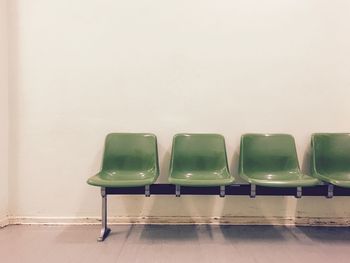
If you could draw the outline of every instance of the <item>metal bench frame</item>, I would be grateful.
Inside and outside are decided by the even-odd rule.
[[[100,236],[97,241],[104,241],[108,236],[111,231],[107,224],[107,199],[108,195],[144,195],[148,197],[152,195],[172,195],[179,197],[182,195],[217,195],[221,197],[230,196],[249,196],[253,198],[256,196],[294,196],[299,199],[303,196],[323,196],[327,198],[331,198],[335,196],[350,196],[350,188],[344,188],[333,185],[327,184],[301,188],[302,187],[296,187],[292,188],[288,187],[266,187],[257,185],[243,184],[237,184],[225,186],[203,187],[195,187],[183,186],[168,184],[154,184],[150,185],[137,187],[101,187],[102,205],[102,227]]]

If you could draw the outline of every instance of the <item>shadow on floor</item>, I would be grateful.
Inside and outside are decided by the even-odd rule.
[[[212,240],[221,236],[229,242],[238,242],[242,241],[255,242],[282,242],[289,241],[306,244],[313,242],[330,243],[328,244],[341,243],[350,244],[350,227],[311,227],[263,226],[219,225],[111,225],[112,230],[107,240],[112,240],[123,239],[128,240],[130,236],[144,241],[159,242],[195,241],[201,238]],[[52,232],[53,238],[60,243],[95,243],[99,234],[100,228],[96,226],[81,226],[49,227],[30,227],[37,232]]]
[[[326,243],[332,243],[337,242],[346,243],[350,243],[350,227],[320,227],[314,226],[312,227],[302,226],[295,227],[306,236],[312,240],[315,241]]]
[[[219,225],[220,229],[225,239],[232,241],[250,240],[254,241],[259,240],[278,241],[282,241],[286,238],[282,235],[282,231],[285,231],[285,227],[265,226],[251,226],[231,225]]]
[[[224,238],[231,241],[250,240],[257,240],[282,241],[286,238],[285,237],[282,232],[289,231],[287,227],[261,226],[244,226],[222,225],[218,226],[214,225],[145,225],[141,234],[141,239],[154,240],[194,240],[198,239],[198,234],[203,237],[203,235],[208,237],[209,239],[213,239],[213,232],[221,232]]]
[[[198,239],[198,235],[197,230],[198,226],[194,225],[145,225],[142,230],[141,234],[140,239],[149,240],[196,240]]]

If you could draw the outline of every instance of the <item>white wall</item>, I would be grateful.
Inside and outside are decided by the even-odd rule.
[[[6,0],[0,0],[0,227],[6,224],[7,220],[8,210],[8,57],[7,59],[8,52],[7,47],[8,42],[7,35],[7,5]]]
[[[172,135],[179,132],[217,132],[226,136],[229,158],[235,172],[240,134],[247,132],[285,132],[295,135],[301,164],[308,146],[311,132],[350,131],[349,117],[350,75],[350,2],[345,0],[321,1],[267,0],[218,1],[212,0],[176,1],[54,0],[15,0],[10,3],[11,87],[11,126],[13,155],[10,184],[11,199],[10,206],[12,216],[35,217],[86,217],[99,215],[100,202],[98,189],[87,185],[85,180],[99,170],[104,138],[108,132],[152,132],[158,134],[161,169],[161,183],[166,181]],[[343,207],[344,198],[329,200],[322,198],[304,198],[299,201],[282,197],[249,199],[245,197],[235,197],[223,199],[212,197],[154,197],[147,199],[140,197],[114,198],[110,205],[112,215],[127,216],[149,215],[154,216],[203,216],[350,217],[350,207]]]

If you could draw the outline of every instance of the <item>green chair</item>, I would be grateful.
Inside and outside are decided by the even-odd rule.
[[[311,144],[312,151],[311,166],[311,172],[313,176],[317,178],[330,184],[342,187],[350,188],[350,134],[342,133],[320,133],[312,135]]]
[[[224,137],[217,134],[176,134],[173,139],[172,151],[169,178],[169,182],[176,185],[176,195],[179,196],[180,186],[192,186],[196,187],[221,186],[221,196],[225,185],[229,185],[234,182],[234,178],[229,172]]]
[[[149,196],[149,185],[155,182],[159,174],[158,158],[156,136],[152,134],[124,133],[112,133],[106,137],[102,168],[100,172],[88,179],[87,183],[91,185],[101,187],[102,203],[102,227],[101,234],[98,241],[103,241],[108,235],[110,230],[107,226],[107,201],[106,188],[111,187],[134,187],[145,186],[145,192],[146,196]]]
[[[257,185],[271,187],[298,187],[297,197],[301,197],[301,187],[313,186],[320,183],[317,179],[301,173],[299,166],[294,138],[290,135],[284,134],[246,134],[241,137],[239,171],[240,177],[254,186]],[[254,189],[252,194],[254,197],[255,191]]]
[[[155,182],[159,174],[156,136],[152,134],[122,133],[113,133],[108,135],[106,139],[102,167],[101,171],[94,176],[88,179],[88,184],[103,187],[129,187],[150,185]]]

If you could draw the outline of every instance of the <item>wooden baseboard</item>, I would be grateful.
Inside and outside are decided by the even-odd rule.
[[[295,225],[302,226],[350,226],[350,218],[333,218],[335,217],[329,218],[325,217],[319,218],[307,217],[289,218],[269,217],[271,218],[263,217],[220,217],[222,218],[214,217],[165,217],[112,217],[108,219],[108,223],[112,225],[121,224],[210,224],[217,225],[221,224],[228,225],[284,225],[291,226]],[[23,224],[28,225],[99,225],[101,222],[99,218],[95,217],[9,217],[7,220],[7,224],[14,225],[19,225]],[[6,225],[6,220],[4,220],[4,225]]]
[[[3,218],[0,218],[0,228],[7,227],[5,226],[9,225],[10,221],[9,223],[9,219],[7,216]]]

